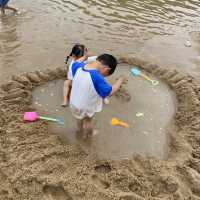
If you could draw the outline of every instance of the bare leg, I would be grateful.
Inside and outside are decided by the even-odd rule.
[[[92,118],[86,117],[87,118],[83,119],[83,127],[84,135],[87,139],[90,135],[91,137],[93,133],[93,123]]]
[[[83,120],[81,120],[77,119],[77,122],[78,132],[82,132],[83,130]]]
[[[83,120],[81,120],[77,119],[77,125],[76,138],[78,139],[82,139],[83,135]]]
[[[63,95],[63,102],[62,106],[65,107],[67,106],[69,102],[69,98],[71,89],[72,81],[70,80],[68,80],[64,82]]]
[[[5,9],[12,10],[13,12],[17,12],[18,10],[16,8],[9,6],[5,6]]]
[[[0,7],[1,13],[1,15],[5,15],[5,11],[4,7]]]

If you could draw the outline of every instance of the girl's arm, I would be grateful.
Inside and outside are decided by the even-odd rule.
[[[75,61],[83,62],[87,60],[89,58],[85,55],[83,56],[77,60]]]

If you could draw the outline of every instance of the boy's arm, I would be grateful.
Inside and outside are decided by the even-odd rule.
[[[87,60],[89,58],[85,55],[83,56],[76,61],[80,62],[83,62]]]
[[[122,77],[124,76],[121,77],[117,80],[115,84],[112,85],[112,91],[110,95],[110,96],[117,92],[120,88],[122,84],[126,81],[126,77]]]
[[[88,60],[88,58],[92,56],[92,54],[88,49],[85,51],[85,55],[84,55],[80,58],[78,60],[79,62],[83,62]],[[93,60],[95,60],[96,60],[97,56],[95,59],[93,57]],[[93,61],[92,60],[90,61],[89,62]]]
[[[97,60],[97,56],[92,56],[88,57],[88,59],[86,61],[87,64],[92,63],[92,62]]]
[[[95,88],[100,97],[102,97],[104,99],[107,97],[112,95],[113,94],[119,89],[123,82],[125,82],[126,78],[124,77],[120,77],[117,81],[113,86],[108,83],[104,78],[104,77],[95,71],[93,71],[92,74],[91,78],[92,78],[94,85]]]

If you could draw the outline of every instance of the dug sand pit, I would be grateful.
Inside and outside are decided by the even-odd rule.
[[[163,159],[167,159],[169,138],[168,131],[168,127],[175,113],[175,99],[174,95],[167,86],[167,85],[160,81],[159,85],[155,86],[140,77],[134,77],[130,72],[131,66],[125,65],[121,65],[113,76],[108,79],[111,83],[122,74],[128,74],[128,81],[113,97],[109,98],[110,104],[104,106],[104,111],[96,115],[94,120],[95,122],[96,135],[89,141],[84,141],[80,139],[82,133],[77,134],[76,120],[73,117],[69,108],[63,108],[60,106],[62,99],[63,81],[59,80],[51,82],[34,90],[33,95],[33,105],[40,114],[47,116],[56,116],[65,120],[65,126],[60,126],[56,123],[49,125],[53,132],[60,135],[62,141],[68,141],[73,144],[77,142],[88,151],[95,153],[101,158],[108,159],[116,159],[131,158],[134,153],[143,155],[154,156]],[[115,117],[122,119],[128,123],[129,128],[119,127],[111,125],[111,120]],[[139,112],[143,115],[138,115]]]
[[[42,81],[38,82],[35,76],[34,78],[35,82],[31,82],[30,75],[24,74],[13,78],[8,84],[4,84],[0,93],[0,125],[0,199],[5,200],[11,199],[18,200],[26,199],[41,200],[51,199],[56,200],[64,200],[68,199],[72,200],[117,200],[138,199],[145,200],[172,199],[176,200],[189,199],[200,199],[200,184],[199,180],[200,172],[200,137],[199,133],[200,127],[200,109],[199,105],[200,95],[200,83],[192,77],[182,74],[175,70],[171,71],[135,58],[125,58],[120,60],[127,64],[140,67],[166,82],[173,90],[176,94],[177,100],[177,109],[173,123],[174,127],[169,130],[170,141],[168,158],[165,160],[152,157],[139,156],[134,155],[128,159],[115,160],[105,159],[100,159],[94,154],[92,154],[79,144],[75,144],[63,143],[58,134],[53,133],[46,122],[40,121],[29,124],[23,122],[22,117],[23,112],[33,110],[32,101],[32,92],[35,87],[54,79],[60,79],[66,77],[66,73],[63,69],[51,70],[47,73],[43,72],[33,72]],[[16,88],[20,88],[18,97],[15,95],[9,96],[13,88],[17,92]]]

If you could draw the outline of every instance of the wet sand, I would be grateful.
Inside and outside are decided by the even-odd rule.
[[[26,9],[21,15],[15,16],[11,14],[0,20],[0,79],[1,83],[0,98],[0,199],[5,200],[11,199],[20,200],[25,199],[52,200],[111,200],[150,199],[148,200],[171,199],[177,200],[188,199],[200,200],[200,147],[199,124],[200,114],[199,107],[200,101],[199,60],[199,2],[194,0],[186,1],[120,1],[76,1],[76,5],[71,1],[51,0],[39,1],[13,0],[12,3],[21,9]],[[51,128],[48,123],[39,121],[32,124],[27,124],[22,121],[22,112],[36,109],[32,106],[33,90],[51,81],[66,78],[66,72],[61,68],[55,69],[59,66],[63,66],[63,58],[77,39],[87,45],[97,54],[103,51],[125,56],[129,55],[131,59],[122,59],[123,63],[131,65],[138,65],[165,82],[175,92],[177,99],[177,110],[172,122],[168,125],[170,141],[168,158],[164,160],[154,157],[147,157],[135,154],[127,159],[116,160],[106,159],[100,159],[98,155],[92,153],[78,143],[65,142]],[[191,41],[193,47],[185,47],[186,40]],[[147,62],[134,58],[135,57],[144,58]],[[74,19],[76,15],[82,16]]]
[[[167,83],[176,94],[177,100],[177,111],[174,118],[174,126],[169,133],[171,138],[169,155],[167,160],[162,160],[151,157],[145,157],[134,155],[129,159],[123,159],[119,161],[100,159],[94,154],[92,154],[77,144],[72,144],[62,143],[57,134],[51,132],[46,122],[39,121],[31,124],[23,123],[21,114],[25,111],[32,110],[32,93],[33,89],[52,80],[61,79],[66,76],[66,72],[62,68],[54,70],[45,70],[44,73],[40,72],[27,73],[19,76],[15,76],[7,84],[1,85],[0,101],[1,109],[0,122],[1,126],[0,133],[0,199],[51,199],[55,200],[74,199],[94,199],[98,200],[111,199],[121,200],[124,199],[181,199],[200,199],[200,168],[199,161],[200,157],[199,146],[199,123],[200,113],[199,109],[200,99],[200,83],[192,77],[184,74],[175,70],[164,69],[156,64],[151,64],[135,58],[125,58],[120,60],[131,65],[139,66]]]
[[[152,156],[162,159],[167,159],[169,138],[167,130],[168,126],[172,119],[175,112],[175,98],[173,93],[161,80],[158,86],[153,86],[147,81],[139,77],[135,77],[130,74],[130,70],[131,66],[119,65],[117,72],[108,79],[111,83],[122,74],[128,75],[128,81],[116,95],[110,98],[110,105],[105,105],[103,112],[96,115],[94,120],[95,122],[95,128],[99,133],[89,141],[81,141],[76,133],[76,122],[71,113],[69,108],[61,108],[63,81],[55,81],[37,88],[33,93],[33,105],[41,114],[49,116],[56,116],[65,119],[65,126],[60,126],[56,124],[50,124],[52,131],[58,134],[62,137],[62,141],[66,140],[72,143],[79,142],[86,150],[97,154],[99,158],[120,160],[118,159],[131,158],[133,153]],[[131,126],[128,129],[120,127],[112,127],[110,124],[112,117],[116,117],[126,122]],[[137,113],[143,113],[145,116],[137,117]]]
[[[145,44],[140,51],[137,56],[140,57],[144,57],[147,61],[156,63],[166,68],[173,69],[179,69],[180,72],[186,73],[199,79],[200,77],[199,73],[200,55],[200,32],[197,32],[193,31],[195,32],[190,32],[190,35],[186,37],[182,36],[183,35],[177,36],[169,36],[165,37],[157,36],[150,40],[145,42]],[[186,41],[190,41],[191,45],[191,47],[189,47],[185,46],[186,42]]]

